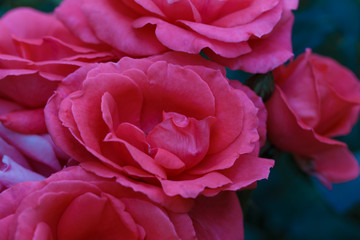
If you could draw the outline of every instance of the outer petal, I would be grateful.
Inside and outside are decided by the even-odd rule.
[[[87,0],[80,0],[76,1],[63,1],[59,7],[55,9],[56,16],[76,35],[83,41],[89,43],[96,44],[100,43],[99,39],[95,35],[91,29],[81,8],[81,5]]]
[[[215,172],[211,172],[201,176],[192,176],[192,179],[186,179],[164,180],[160,180],[164,191],[167,195],[172,196],[179,195],[185,198],[195,198],[203,191],[207,188],[212,189],[218,189],[223,186],[231,183],[231,180],[225,176],[219,173]]]
[[[282,6],[283,5],[279,4],[270,11],[266,12],[259,17],[252,21],[246,24],[231,26],[222,27],[187,21],[181,20],[178,21],[191,28],[195,32],[210,39],[213,39],[224,42],[231,42],[238,43],[248,41],[250,37],[261,37],[271,32],[276,25],[279,21],[281,17],[282,11]],[[227,57],[220,53],[220,56]]]
[[[189,215],[193,219],[196,232],[199,240],[220,240],[224,239],[233,240],[239,240],[244,239],[243,220],[242,211],[239,202],[235,193],[231,192],[224,192],[212,198],[199,197],[196,201],[194,208]],[[209,211],[210,208],[213,211]]]
[[[291,12],[283,12],[283,17],[271,33],[259,39],[250,40],[249,44],[252,50],[248,53],[232,59],[219,56],[207,50],[206,54],[212,59],[232,69],[239,69],[253,73],[265,73],[270,71],[284,63],[293,56],[291,41],[291,30],[294,20],[294,18]]]
[[[244,154],[239,157],[231,168],[226,169],[218,172],[227,177],[231,180],[231,184],[229,184],[217,189],[212,189],[208,188],[203,191],[204,196],[212,196],[224,190],[228,190],[235,191],[240,189],[251,188],[252,184],[256,184],[256,181],[263,179],[267,179],[269,175],[271,169],[274,165],[274,161],[269,159],[265,159],[253,156],[248,154]]]
[[[235,80],[230,80],[230,85],[235,88],[241,90],[246,93],[247,96],[251,99],[255,106],[258,110],[257,114],[259,121],[258,130],[260,138],[260,146],[264,145],[266,140],[266,129],[267,111],[261,97],[257,96],[255,92],[254,92],[248,87],[240,83],[239,81]]]
[[[44,179],[45,177],[42,176],[31,170],[25,168],[20,165],[5,155],[2,159],[0,170],[1,168],[0,177],[0,185],[8,188],[18,183],[26,181],[39,181]]]
[[[86,151],[82,145],[72,137],[72,134],[62,124],[59,118],[58,114],[60,103],[70,92],[75,91],[79,89],[89,70],[95,67],[92,65],[88,65],[88,66],[81,68],[77,71],[67,77],[63,82],[63,87],[60,86],[57,91],[49,100],[44,110],[45,114],[45,119],[48,130],[51,136],[57,136],[53,140],[56,145],[61,147],[62,150],[76,159],[86,158],[89,160],[94,159],[94,157]]]
[[[10,99],[21,105],[32,108],[36,108],[43,107],[50,96],[51,96],[58,85],[58,82],[54,81],[49,81],[48,79],[41,77],[38,73],[26,74],[21,74],[17,75],[15,70],[13,73],[4,78],[0,79],[0,95]],[[1,69],[0,72],[1,75]]]
[[[87,20],[98,38],[117,49],[125,52],[134,56],[154,55],[165,51],[165,48],[161,45],[152,32],[152,28],[145,29],[138,31],[132,27],[133,16],[134,14],[125,7],[124,7],[122,2],[111,0],[87,0],[85,4],[82,6],[82,10]],[[109,26],[108,28],[103,28],[104,25]],[[101,17],[102,21],[97,20]],[[137,46],[143,46],[140,48]]]
[[[34,110],[29,110],[12,112],[7,114],[1,115],[0,116],[0,120],[3,124],[7,128],[20,133],[29,134],[39,134],[46,133],[47,131],[45,123],[44,114],[44,113],[43,109],[38,109]]]
[[[98,176],[107,178],[111,178],[115,177],[117,182],[124,186],[132,189],[136,192],[140,192],[145,194],[148,198],[155,202],[160,204],[165,207],[175,212],[181,212],[188,211],[191,207],[193,203],[193,199],[185,199],[179,196],[169,196],[165,194],[163,190],[159,187],[154,185],[132,179],[120,174],[113,171],[107,167],[100,163],[90,162],[85,162],[80,164],[85,169],[89,170]]]
[[[40,136],[36,135],[25,135],[10,131],[4,127],[0,123],[0,135],[18,149],[25,155],[31,158],[37,162],[43,164],[48,167],[54,170],[60,170],[61,167],[57,158],[51,145],[47,140]],[[36,165],[36,163],[33,164]]]
[[[133,24],[137,28],[141,28],[149,24],[156,25],[155,33],[159,41],[165,46],[172,50],[184,52],[193,54],[197,54],[205,48],[211,48],[215,53],[225,57],[233,57],[244,54],[250,52],[250,48],[246,42],[234,43],[225,43],[221,41],[209,39],[195,32],[187,30],[176,25],[171,24],[163,20],[157,18],[149,17],[145,17],[137,19]],[[177,37],[176,41],[168,35],[169,32],[177,32]]]

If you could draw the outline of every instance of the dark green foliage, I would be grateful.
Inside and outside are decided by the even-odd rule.
[[[270,72],[266,74],[255,74],[253,75],[245,81],[245,85],[246,85],[252,89],[256,94],[262,98],[263,102],[265,102],[271,97],[275,87],[274,82],[273,75],[272,77],[272,72]]]
[[[62,1],[60,0],[1,0],[0,3],[0,15],[4,15],[3,14],[10,9],[18,7],[25,6],[35,8],[41,10],[41,11],[50,12]]]

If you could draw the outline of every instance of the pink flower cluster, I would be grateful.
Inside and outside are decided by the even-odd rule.
[[[167,0],[66,0],[50,15],[26,8],[20,8],[9,11],[0,20],[0,225],[1,239],[226,239],[230,240],[243,239],[242,209],[234,191],[255,188],[258,180],[267,178],[275,160],[259,157],[260,149],[267,139],[279,149],[293,153],[302,169],[328,185],[356,178],[359,174],[358,163],[345,144],[330,138],[348,133],[357,120],[360,109],[360,83],[352,73],[331,59],[313,54],[309,50],[285,66],[281,66],[293,56],[291,44],[292,10],[297,8],[298,0],[213,0],[209,1]],[[275,91],[266,105],[252,90],[238,81],[227,79],[224,66],[253,73],[264,73],[274,70]],[[200,52],[208,56],[210,60],[201,57]]]

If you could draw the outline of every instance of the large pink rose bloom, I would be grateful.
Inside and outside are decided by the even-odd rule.
[[[84,167],[102,176],[116,176],[121,184],[132,187],[138,191],[147,192],[153,187],[171,197],[180,195],[185,198],[194,198],[201,194],[209,196],[214,195],[223,190],[236,190],[247,187],[258,180],[267,177],[273,161],[257,157],[260,144],[259,138],[265,134],[260,121],[265,122],[262,114],[244,91],[231,87],[224,75],[224,69],[202,58],[184,54],[169,53],[164,55],[146,59],[123,58],[117,63],[98,64],[80,69],[65,79],[46,107],[45,111],[47,126],[56,144],[68,154],[82,163]]]
[[[27,182],[16,185],[0,194],[0,223],[1,239],[20,239],[24,240],[41,239],[73,240],[88,239],[115,240],[113,239],[136,240],[144,239],[153,240],[163,239],[202,240],[218,240],[222,239],[233,240],[243,239],[242,213],[236,194],[232,192],[226,192],[212,198],[199,197],[188,209],[177,212],[151,201],[145,196],[121,185],[112,180],[100,178],[83,170],[79,167],[72,167],[55,174],[42,182]]]
[[[65,0],[56,10],[57,16],[78,36],[85,42],[94,43],[104,42],[121,51],[133,56],[146,56],[158,54],[165,51],[171,50],[197,54],[202,51],[214,60],[233,69],[240,69],[254,73],[265,73],[284,63],[292,56],[291,33],[293,18],[291,10],[297,8],[298,0],[213,0],[209,1],[197,0],[101,0]]]
[[[268,124],[269,139],[277,146],[282,149],[296,154],[296,158],[301,167],[307,172],[317,177],[325,184],[330,187],[330,183],[344,182],[356,178],[359,174],[359,166],[356,160],[345,144],[330,137],[348,134],[359,117],[360,105],[360,83],[353,73],[332,59],[314,54],[309,49],[287,66],[282,66],[274,71],[274,78],[276,85],[275,91],[272,97],[266,104],[269,113]]]

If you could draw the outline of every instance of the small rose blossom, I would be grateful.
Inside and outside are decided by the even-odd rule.
[[[360,83],[353,73],[330,58],[311,53],[311,49],[307,49],[305,53],[286,66],[282,66],[274,71],[275,91],[272,98],[265,104],[269,113],[268,122],[268,133],[270,141],[281,149],[294,153],[299,164],[305,171],[317,177],[326,185],[330,187],[330,183],[344,182],[356,178],[359,174],[359,166],[354,156],[348,149],[346,144],[330,138],[349,133],[359,116],[360,106]]]
[[[197,0],[193,1],[185,0],[85,0],[65,0],[56,10],[57,17],[79,37],[85,42],[94,43],[106,43],[115,48],[132,56],[145,56],[154,55],[171,50],[194,54],[199,54],[201,50],[212,59],[233,69],[240,69],[255,73],[265,73],[284,63],[292,56],[291,31],[293,20],[292,10],[297,8],[298,0],[213,0],[209,1]]]
[[[223,239],[234,240],[243,239],[242,213],[236,194],[232,192],[225,192],[211,198],[200,197],[192,202],[187,209],[178,212],[164,207],[150,200],[143,194],[134,191],[130,188],[122,186],[113,180],[102,178],[85,171],[77,165],[61,171],[42,181],[34,182],[26,182],[16,185],[0,194],[0,221],[1,239],[20,239],[24,240],[41,239],[75,240],[82,239],[94,239],[111,240],[115,239],[134,240],[142,239],[155,240],[161,239],[204,240],[218,240]]]
[[[247,187],[259,180],[267,177],[273,164],[272,160],[259,158],[260,137],[265,135],[263,110],[259,110],[249,96],[242,90],[231,87],[222,67],[198,56],[176,53],[168,53],[164,55],[143,59],[122,58],[118,63],[98,64],[82,68],[72,74],[62,82],[56,93],[49,101],[45,111],[46,120],[49,131],[55,142],[61,149],[78,161],[82,162],[82,166],[100,176],[115,176],[121,184],[132,187],[137,191],[148,192],[148,188],[158,188],[170,197],[179,196],[186,198],[195,198],[200,194],[211,196],[225,190],[236,190]]]
[[[33,9],[27,8],[17,8],[6,13],[0,20],[0,99],[13,102],[23,107],[0,115],[0,121],[8,128],[17,132],[31,134],[46,133],[46,128],[44,120],[43,109],[48,99],[54,92],[60,81],[78,68],[92,62],[105,61],[117,58],[109,48],[103,45],[86,44],[77,38],[68,30],[63,25],[53,14],[43,13]]]

